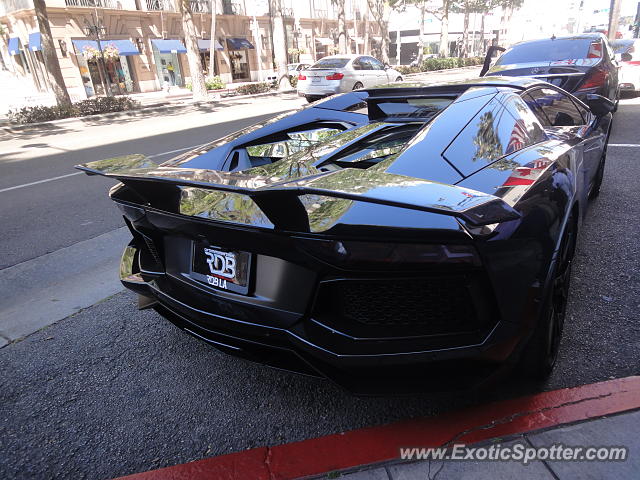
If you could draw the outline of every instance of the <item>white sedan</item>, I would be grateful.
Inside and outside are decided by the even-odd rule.
[[[351,55],[337,55],[324,57],[307,69],[300,71],[297,85],[298,95],[303,96],[310,102],[326,96],[394,82],[399,82],[403,80],[401,73],[385,65],[378,60],[370,56],[349,54]]]

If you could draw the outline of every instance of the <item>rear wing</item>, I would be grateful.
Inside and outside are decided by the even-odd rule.
[[[278,229],[309,231],[307,212],[299,197],[306,195],[316,195],[428,212],[456,217],[474,226],[480,226],[518,219],[521,215],[500,198],[481,192],[461,187],[378,171],[349,168],[331,172],[325,172],[293,179],[285,179],[203,169],[168,167],[159,167],[142,155],[129,155],[75,166],[88,174],[114,178],[135,189],[143,181],[147,192],[153,188],[149,183],[160,186],[193,187],[244,195],[252,199]]]

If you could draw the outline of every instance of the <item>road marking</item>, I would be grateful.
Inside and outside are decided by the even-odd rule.
[[[32,182],[2,189],[0,189],[0,193],[23,188],[35,185],[66,178],[71,177],[77,175],[83,174],[85,172],[77,172],[68,174]],[[188,150],[195,149],[200,147],[205,144],[201,144],[199,145],[186,147],[178,149],[162,152],[148,156],[147,158],[150,159],[170,154]]]
[[[0,193],[1,193],[13,190],[27,187],[39,184],[48,182],[65,178],[77,175],[84,173],[85,172],[76,172],[74,173],[68,174],[60,176],[50,178],[24,184],[6,188],[0,189]]]
[[[626,147],[631,148],[636,147],[640,147],[640,144],[608,144],[608,147]]]

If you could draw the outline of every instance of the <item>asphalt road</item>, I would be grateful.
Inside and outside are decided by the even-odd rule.
[[[592,205],[582,229],[572,281],[572,291],[559,362],[550,380],[544,385],[528,385],[517,380],[489,392],[422,395],[398,398],[354,398],[325,381],[280,372],[223,355],[178,330],[152,311],[137,312],[134,297],[126,292],[115,296],[24,339],[0,350],[0,478],[79,478],[104,479],[254,447],[282,443],[416,416],[433,415],[452,409],[518,395],[531,390],[561,388],[640,373],[639,325],[640,253],[640,205],[635,195],[640,174],[640,147],[611,146],[602,193]],[[637,144],[637,126],[640,121],[640,100],[626,100],[616,115],[611,144]]]
[[[0,269],[31,259],[118,228],[123,224],[121,215],[106,195],[109,186],[116,183],[107,179],[80,174],[15,189],[13,187],[76,173],[73,165],[133,153],[141,153],[152,156],[159,163],[175,156],[181,151],[221,137],[287,109],[296,108],[304,102],[291,95],[289,100],[278,106],[278,101],[267,97],[256,102],[255,113],[243,114],[240,119],[234,117],[240,107],[250,108],[247,102],[237,102],[231,107],[213,107],[207,110],[179,111],[160,114],[90,123],[89,126],[65,125],[28,131],[9,138],[0,136],[3,148],[0,152],[0,216],[3,220],[3,233],[0,237]],[[163,127],[168,130],[157,133],[159,121],[164,121]]]

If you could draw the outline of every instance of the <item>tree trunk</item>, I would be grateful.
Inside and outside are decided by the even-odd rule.
[[[485,33],[485,19],[487,14],[487,10],[482,12],[481,21],[480,42],[480,51],[481,55],[487,54],[486,53],[484,41]]]
[[[216,50],[215,46],[216,40],[216,19],[217,11],[216,13],[217,0],[211,0],[211,30],[210,36],[211,40],[210,47],[209,70],[209,76],[215,76],[216,54]]]
[[[338,48],[340,54],[347,54],[347,40],[346,23],[345,4],[345,0],[337,0],[336,5],[338,8]]]
[[[389,64],[389,39],[388,26],[388,22],[382,21],[380,24],[380,32],[382,36],[381,43],[381,60],[385,65]]]
[[[364,42],[363,55],[370,55],[370,46],[369,27],[370,29],[369,20],[369,10],[368,5],[365,1],[364,12]]]
[[[468,48],[469,26],[469,9],[468,0],[464,0],[464,14],[463,31],[462,44],[460,53],[460,57],[464,58],[468,57]]]
[[[441,57],[448,57],[449,55],[448,25],[449,5],[449,0],[443,0],[443,12],[441,22],[441,32],[440,37],[439,56]]]
[[[285,31],[282,10],[281,0],[272,0],[273,35],[274,50],[277,75],[279,80],[281,76],[287,74],[287,53]]]
[[[33,0],[34,8],[41,37],[42,50],[45,66],[47,70],[49,84],[55,96],[58,106],[71,106],[71,100],[64,82],[51,32],[50,26],[46,9],[45,0]]]
[[[425,36],[424,30],[425,12],[426,0],[423,0],[420,5],[420,25],[419,32],[418,51],[417,60],[416,58],[417,65],[421,65],[423,60],[424,52],[424,34]]]
[[[207,100],[207,91],[197,39],[197,34],[193,19],[189,0],[179,0],[177,1],[182,20],[183,34],[185,38],[185,44],[187,51],[187,58],[190,72],[192,89],[192,98],[195,100]]]

